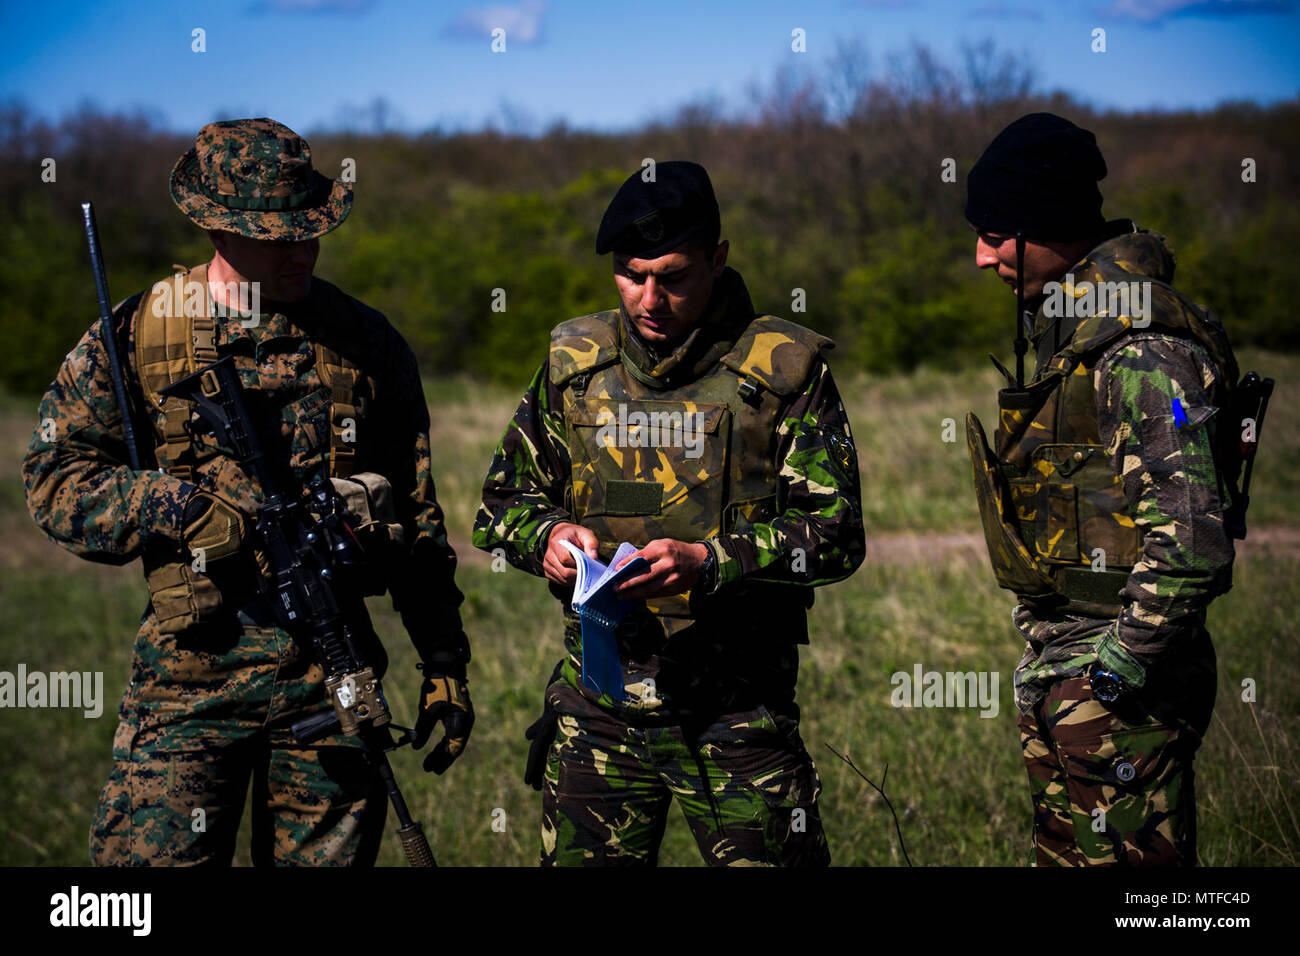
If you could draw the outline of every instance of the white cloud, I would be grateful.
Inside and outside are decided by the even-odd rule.
[[[546,5],[542,0],[525,0],[517,5],[496,4],[465,10],[445,31],[452,36],[480,38],[490,37],[494,29],[500,28],[505,30],[507,44],[534,45],[540,41]]]
[[[1293,7],[1291,0],[1116,0],[1102,12],[1108,15],[1119,16],[1143,22],[1152,23],[1180,16],[1230,17],[1241,14],[1286,12]]]

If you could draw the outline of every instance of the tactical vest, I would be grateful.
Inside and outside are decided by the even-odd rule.
[[[192,403],[172,397],[164,398],[160,390],[203,366],[216,361],[217,316],[207,314],[213,301],[207,291],[207,265],[202,265],[157,282],[143,297],[132,318],[135,365],[149,420],[154,425],[157,466],[166,473],[191,482],[197,466],[220,454],[220,450],[197,448],[190,430]],[[221,605],[221,592],[207,575],[194,569],[180,544],[164,538],[155,538],[146,546],[143,557],[147,585],[160,630],[166,634],[181,631],[199,621],[210,619]],[[359,367],[335,351],[314,342],[315,367],[330,402],[329,475],[346,479],[356,472],[355,443],[344,440],[349,418],[354,428],[361,420],[365,404],[359,399],[358,386],[364,375]],[[196,283],[204,292],[187,300],[186,290]]]
[[[1101,315],[1082,320],[1066,346],[1054,355],[1023,390],[1010,388],[999,391],[999,422],[991,451],[976,415],[967,414],[967,438],[986,541],[998,583],[1032,607],[1111,618],[1121,612],[1119,593],[1142,552],[1144,534],[1131,517],[1132,505],[1101,441],[1093,374],[1101,356],[1134,328],[1132,317]],[[1238,376],[1236,362],[1221,323],[1212,313],[1182,297],[1173,287],[1144,275],[1124,277],[1151,283],[1150,331],[1184,337],[1200,344],[1220,371],[1221,391],[1211,399],[1224,408]]]
[[[775,459],[775,439],[783,407],[802,390],[821,349],[833,346],[829,339],[775,316],[755,316],[731,349],[700,379],[665,390],[639,381],[621,360],[619,341],[620,311],[614,310],[570,320],[553,331],[549,361],[550,380],[563,393],[563,413],[572,468],[566,506],[576,522],[596,533],[605,562],[623,540],[640,547],[659,537],[693,542],[721,534],[745,531],[774,519],[782,509]],[[692,620],[690,592],[645,602],[671,635]],[[758,602],[796,601],[801,609],[809,606],[808,596],[777,584],[737,589],[730,597],[743,602],[742,591]],[[772,359],[778,346],[782,346],[780,363]]]

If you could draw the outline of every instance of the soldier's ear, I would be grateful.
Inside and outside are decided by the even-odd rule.
[[[713,272],[716,277],[720,277],[725,267],[730,243],[726,240],[722,240],[718,244],[714,251],[713,258]]]

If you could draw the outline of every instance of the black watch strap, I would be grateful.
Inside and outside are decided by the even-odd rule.
[[[700,568],[699,576],[702,586],[702,590],[704,594],[712,593],[717,583],[717,564],[715,555],[712,547],[705,543],[707,554]]]

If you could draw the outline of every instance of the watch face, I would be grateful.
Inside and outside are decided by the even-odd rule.
[[[1122,690],[1122,684],[1115,675],[1109,672],[1097,670],[1093,672],[1090,678],[1094,696],[1103,702],[1110,703],[1118,699]]]

